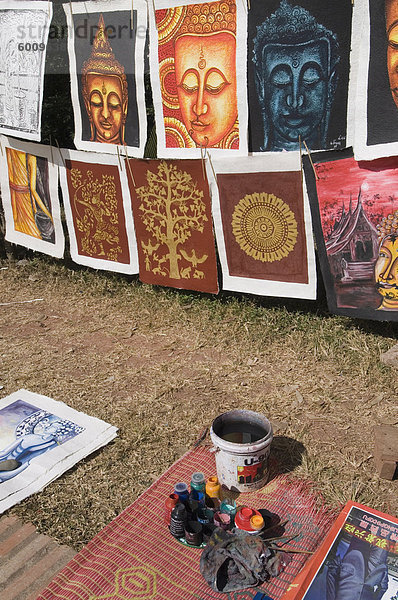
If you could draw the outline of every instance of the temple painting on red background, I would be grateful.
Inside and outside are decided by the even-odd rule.
[[[314,218],[321,263],[330,308],[342,313],[378,319],[398,320],[398,157],[358,163],[347,151],[341,160],[330,160],[336,157],[335,153],[316,154],[314,170],[306,162],[306,175]]]

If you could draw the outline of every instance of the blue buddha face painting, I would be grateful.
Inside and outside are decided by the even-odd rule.
[[[252,150],[269,151],[298,150],[301,142],[305,142],[310,149],[322,149],[337,145],[345,140],[346,120],[345,110],[340,112],[341,122],[340,133],[330,145],[330,134],[329,129],[333,108],[340,79],[341,50],[337,34],[315,18],[311,12],[302,6],[294,6],[287,0],[281,0],[279,5],[273,13],[266,16],[264,8],[255,10],[251,25],[252,51],[248,61],[249,79],[249,103],[251,110],[251,129],[261,129],[261,136],[252,135]],[[254,115],[256,102],[261,116],[261,124],[256,122]],[[262,13],[264,19],[259,23]],[[317,3],[313,1],[314,9]]]
[[[27,469],[33,459],[73,438],[85,429],[64,418],[60,418],[52,413],[29,404],[22,400],[18,400],[0,410],[0,484],[15,477]]]

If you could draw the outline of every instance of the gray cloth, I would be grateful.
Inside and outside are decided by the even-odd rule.
[[[227,593],[233,591],[255,586],[278,574],[285,566],[283,553],[277,552],[269,548],[267,544],[258,536],[235,534],[217,528],[202,553],[200,563],[200,570],[204,578],[214,591]]]

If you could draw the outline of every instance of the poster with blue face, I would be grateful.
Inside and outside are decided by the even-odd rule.
[[[17,400],[0,410],[0,485],[16,476],[29,467],[32,459],[71,439],[78,434],[84,431],[83,427],[77,425],[69,420],[60,418],[48,411],[37,407],[22,400]]]
[[[298,5],[292,0],[271,0],[265,3],[260,0],[252,0],[248,18],[248,86],[249,108],[249,149],[254,152],[296,151],[304,141],[310,149],[338,149],[346,147],[348,88],[352,9],[351,0],[341,0],[337,3],[327,3],[314,0],[299,0]]]

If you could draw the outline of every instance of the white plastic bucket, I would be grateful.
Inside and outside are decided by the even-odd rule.
[[[233,410],[220,415],[214,420],[210,430],[210,436],[216,451],[216,461],[217,475],[221,484],[233,491],[245,492],[259,489],[265,485],[269,476],[268,460],[270,452],[270,447],[273,437],[272,425],[266,417],[259,413],[247,410]]]

